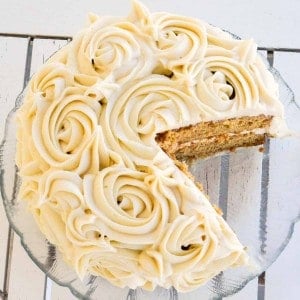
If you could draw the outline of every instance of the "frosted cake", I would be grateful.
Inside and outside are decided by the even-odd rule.
[[[83,278],[89,274],[103,277],[116,286],[153,290],[157,285],[167,288],[173,286],[180,292],[192,291],[227,268],[247,265],[248,257],[244,247],[222,217],[220,211],[212,206],[202,189],[189,173],[185,164],[186,159],[210,156],[222,151],[239,147],[262,144],[266,136],[278,136],[284,126],[283,109],[278,99],[278,89],[273,77],[258,55],[254,40],[237,40],[223,31],[197,19],[165,13],[151,13],[138,2],[134,1],[132,10],[127,17],[100,17],[90,14],[90,24],[76,35],[70,43],[55,54],[32,78],[27,89],[24,102],[18,112],[17,149],[16,161],[22,181],[18,198],[27,203],[41,231],[62,253],[65,261]]]

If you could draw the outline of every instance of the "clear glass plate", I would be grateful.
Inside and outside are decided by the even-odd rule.
[[[6,120],[5,135],[1,148],[1,192],[8,219],[12,227],[20,237],[24,248],[35,263],[52,279],[59,284],[69,287],[75,296],[86,299],[183,299],[207,299],[214,296],[225,296],[235,293],[241,289],[251,280],[267,269],[277,258],[290,240],[295,222],[299,220],[300,214],[300,138],[295,137],[267,140],[264,146],[265,152],[261,151],[261,147],[252,147],[238,150],[234,153],[194,162],[190,165],[190,170],[204,186],[212,201],[221,207],[228,222],[234,230],[243,244],[247,246],[253,264],[252,268],[239,268],[226,271],[217,276],[204,286],[191,293],[179,294],[173,289],[167,290],[159,288],[152,292],[147,292],[141,289],[134,290],[122,289],[113,286],[102,278],[90,276],[81,281],[70,267],[65,264],[59,251],[47,241],[35,223],[24,202],[18,202],[16,198],[20,185],[20,181],[15,164],[16,135],[15,113],[22,103],[25,93],[21,93],[17,99],[14,108],[9,114]],[[289,127],[300,133],[300,110],[295,100],[292,92],[276,70],[270,68],[280,86],[281,99],[285,107],[287,120]]]

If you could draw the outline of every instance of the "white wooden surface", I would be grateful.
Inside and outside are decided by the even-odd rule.
[[[143,1],[153,10],[166,10],[202,18],[212,23],[236,33],[244,37],[254,37],[257,42],[263,46],[300,48],[300,27],[299,18],[300,0],[276,1],[242,0],[238,1],[228,0],[224,1],[210,0],[195,1],[191,0],[180,1],[168,0],[163,1],[153,0]],[[129,0],[113,0],[107,1],[93,0],[79,1],[57,0],[48,1],[36,0],[27,1],[15,0],[6,1],[0,0],[0,32],[28,33],[41,34],[71,35],[84,24],[86,13],[92,11],[104,14],[115,14],[124,15],[129,7]],[[12,107],[11,98],[15,98],[22,89],[28,39],[0,38],[0,139],[3,135],[5,116]],[[266,281],[266,300],[299,299],[300,286],[300,226],[296,225],[292,240],[284,252],[267,272]],[[19,243],[19,239],[15,237],[9,293],[9,300],[22,299],[43,300],[45,276],[30,260]],[[300,97],[299,77],[300,61],[300,54],[276,53],[275,58],[275,66],[279,69],[294,91],[299,103]],[[63,45],[65,41],[58,41],[34,39],[31,67],[31,73],[35,71],[51,53]],[[0,205],[0,290],[3,284],[7,231],[7,223],[1,202]],[[75,299],[68,290],[53,283],[47,291],[46,300],[58,300]],[[239,293],[228,298],[236,300],[251,300],[257,298],[257,280],[253,280]],[[216,179],[216,184],[220,175],[217,168]],[[211,186],[207,188],[213,192],[211,194],[214,198],[214,190]]]
[[[184,14],[201,18],[206,20],[215,25],[232,31],[244,37],[254,37],[257,42],[261,45],[268,46],[278,46],[300,47],[300,40],[297,36],[297,29],[299,35],[300,21],[299,15],[300,5],[300,0],[222,0],[166,0],[162,1],[158,0],[142,0],[152,11],[161,10]],[[81,0],[77,1],[63,0],[54,0],[50,1],[44,0],[32,0],[28,1],[16,0],[0,0],[0,30],[6,32],[13,32],[55,34],[59,34],[70,35],[81,28],[88,12],[92,11],[99,14],[124,15],[128,10],[130,6],[130,0]]]
[[[293,237],[285,250],[275,263],[268,270],[266,278],[266,293],[267,299],[300,299],[300,256],[299,258],[300,250],[300,225],[298,221],[295,227]],[[300,59],[300,53],[295,54],[287,53],[277,53],[274,58],[274,66],[280,70],[283,77],[288,83],[294,92],[297,103],[300,104],[300,88],[299,81]],[[299,207],[294,209],[299,211]]]
[[[13,108],[14,102],[10,100],[15,98],[22,89],[24,77],[24,73],[27,45],[27,39],[20,39],[4,38],[0,37],[0,104],[1,102],[0,117],[1,122],[0,131],[0,137],[2,141],[4,130],[4,121],[7,114]],[[4,211],[2,202],[1,200],[0,207],[0,284],[2,289],[4,278],[4,272],[6,248],[8,225]]]

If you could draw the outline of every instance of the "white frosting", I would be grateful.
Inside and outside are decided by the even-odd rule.
[[[66,261],[83,277],[88,273],[103,276],[115,285],[153,289],[157,284],[166,287],[174,286],[178,291],[188,291],[198,287],[226,268],[246,264],[247,257],[242,246],[233,232],[211,205],[207,198],[158,146],[155,141],[156,133],[204,121],[260,114],[275,116],[276,123],[272,123],[272,132],[277,134],[283,123],[283,110],[278,98],[277,84],[257,54],[255,43],[251,40],[234,40],[230,35],[199,20],[163,13],[150,14],[139,2],[133,2],[133,9],[128,18],[119,18],[90,16],[91,24],[74,37],[72,42],[53,56],[31,79],[24,102],[18,113],[18,146],[16,159],[22,180],[19,198],[26,200],[42,231],[50,241],[60,249]]]

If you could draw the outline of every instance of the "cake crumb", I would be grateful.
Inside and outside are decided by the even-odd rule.
[[[221,216],[223,215],[223,210],[222,212],[221,208],[214,204],[213,205],[213,206],[215,210],[217,213],[218,214]]]
[[[195,182],[196,185],[200,191],[204,191],[203,185],[199,182]]]

